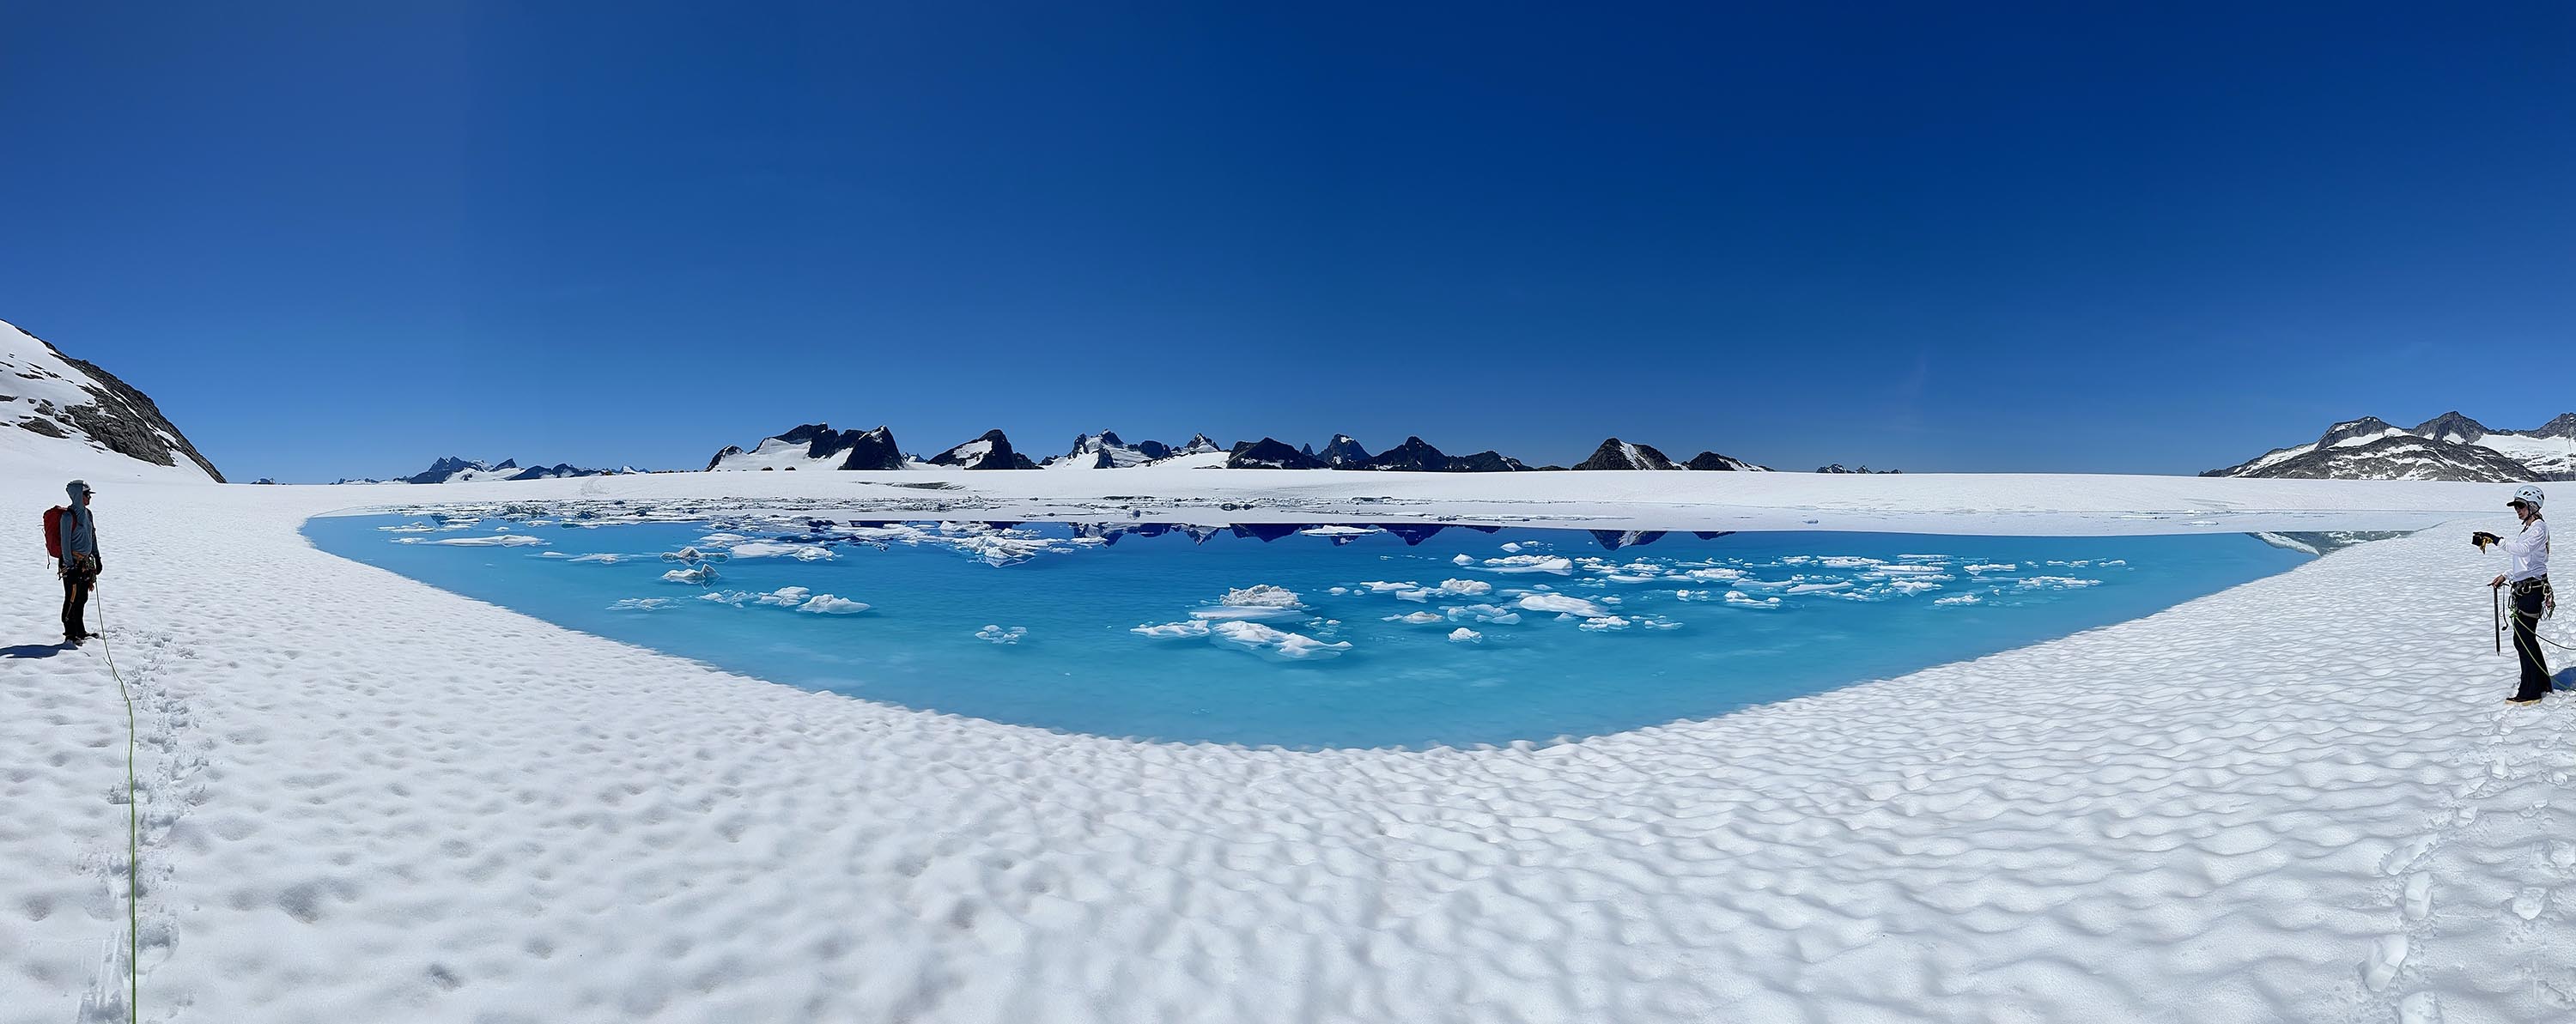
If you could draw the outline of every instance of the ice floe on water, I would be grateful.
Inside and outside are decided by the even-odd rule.
[[[795,610],[806,613],[844,615],[855,614],[867,611],[873,606],[866,603],[837,597],[830,594],[819,594],[797,606]]]
[[[1306,617],[1306,606],[1298,594],[1280,587],[1265,584],[1230,590],[1213,606],[1190,611],[1191,618],[1204,620],[1286,620]]]
[[[627,610],[648,611],[662,609],[673,605],[676,599],[668,598],[626,598],[618,601],[609,606],[611,610]]]
[[[485,536],[449,538],[428,541],[429,544],[448,546],[488,546],[507,547],[543,545],[548,542],[536,537],[518,534],[494,534]],[[415,538],[402,538],[402,542],[416,542]]]
[[[1547,613],[1569,615],[1588,619],[1608,616],[1609,612],[1599,603],[1566,595],[1550,593],[1532,593],[1520,598],[1517,606],[1523,610]]]
[[[1484,559],[1482,565],[1490,571],[1507,574],[1529,574],[1542,573],[1560,575],[1570,575],[1574,570],[1574,564],[1569,557],[1532,554],[1516,554],[1501,558]]]
[[[668,570],[660,578],[667,582],[695,585],[704,585],[720,577],[713,565],[702,564],[683,569]]]
[[[836,557],[830,549],[816,544],[783,543],[764,541],[748,541],[735,544],[729,548],[727,553],[734,558],[788,558],[800,561],[817,561],[830,560]]]
[[[1339,657],[1352,649],[1353,645],[1346,641],[1325,642],[1307,635],[1279,630],[1261,623],[1246,621],[1225,621],[1209,626],[1209,638],[1219,643],[1277,659],[1294,661],[1317,660]]]
[[[1454,629],[1446,636],[1450,642],[1474,644],[1482,642],[1484,638],[1483,634],[1476,630],[1464,627]]]
[[[1384,621],[1390,621],[1416,625],[1444,624],[1448,621],[1446,614],[1427,611],[1420,611],[1402,615],[1392,615],[1384,617]]]
[[[1017,626],[1005,627],[995,624],[988,624],[975,633],[976,638],[999,645],[1015,645],[1029,632],[1026,628]]]

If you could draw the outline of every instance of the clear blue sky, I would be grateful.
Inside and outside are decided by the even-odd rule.
[[[2534,426],[2576,398],[2576,5],[1938,4],[1627,7],[1325,4],[385,4],[107,5],[4,1],[0,30],[0,315],[143,386],[230,476],[305,480],[414,471],[437,455],[696,468],[714,450],[808,421],[893,426],[906,448],[931,452],[995,426],[1038,455],[1103,426],[1130,437],[1401,441],[1571,461],[1611,433],[1683,456],[1707,448],[1797,470],[1829,461],[1932,470],[2197,472],[2369,413],[2411,423],[2456,406],[2496,426]],[[2518,371],[2495,365],[2513,347],[2537,350]]]

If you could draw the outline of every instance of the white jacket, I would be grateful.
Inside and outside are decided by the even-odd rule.
[[[2545,576],[2548,570],[2549,548],[2549,535],[2545,519],[2534,519],[2519,532],[2502,538],[2500,546],[2509,555],[2509,566],[2506,577],[2509,584]]]

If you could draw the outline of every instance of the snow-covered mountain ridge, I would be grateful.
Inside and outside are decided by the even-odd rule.
[[[1336,434],[1319,454],[1312,445],[1296,446],[1271,438],[1222,446],[1203,433],[1178,446],[1148,439],[1129,443],[1110,430],[1078,435],[1066,453],[1034,462],[1015,450],[1003,432],[996,429],[930,457],[902,454],[887,426],[868,431],[834,432],[827,424],[815,422],[765,439],[749,450],[729,445],[710,458],[707,470],[956,469],[1121,469],[1143,466],[1483,473],[1565,469],[1560,466],[1533,467],[1493,450],[1454,457],[1416,436],[1375,456],[1349,435]],[[1706,450],[1686,463],[1677,463],[1652,447],[1610,439],[1574,469],[1676,469],[1768,472],[1767,467]]]
[[[105,452],[221,482],[224,477],[160,411],[150,398],[94,363],[70,357],[12,324],[0,320],[0,438],[0,446],[76,456]]]
[[[2494,430],[2454,410],[2406,430],[2373,416],[2334,424],[2315,442],[2275,449],[2237,466],[2207,471],[2204,476],[2317,479],[2360,479],[2513,482],[2576,479],[2576,413],[2562,414],[2532,430]]]

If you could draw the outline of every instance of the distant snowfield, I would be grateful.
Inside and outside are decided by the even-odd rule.
[[[1606,528],[1778,528],[2040,533],[2327,529],[2387,519],[2501,518],[2502,486],[2171,478],[1642,473],[1448,475],[1135,469],[1101,473],[719,473],[414,487],[218,487],[105,461],[65,468],[0,455],[0,506],[30,526],[0,613],[11,645],[50,643],[56,587],[38,574],[32,523],[75,472],[96,483],[108,571],[100,594],[142,726],[144,1016],[159,1021],[1992,1021],[2567,1020],[2576,1003],[2576,815],[2555,809],[2576,770],[2576,710],[2503,707],[2511,661],[2492,652],[2483,559],[2452,528],[2362,547],[2150,617],[2038,646],[1716,718],[1541,748],[1306,753],[1147,744],[1042,732],[792,690],[573,632],[312,550],[297,531],[310,514],[423,500],[722,500],[976,519],[1098,514],[1189,521],[1468,517]],[[48,657],[12,646],[0,664],[0,1023],[122,1018],[124,710],[97,646]]]

